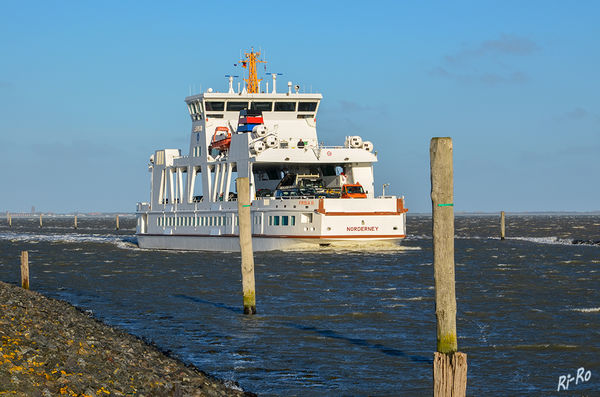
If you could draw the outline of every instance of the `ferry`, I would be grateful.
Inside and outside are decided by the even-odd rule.
[[[342,146],[326,146],[319,142],[316,128],[317,116],[322,98],[322,94],[300,92],[300,87],[289,82],[283,92],[277,92],[277,73],[271,73],[271,89],[267,81],[263,89],[257,73],[257,64],[262,63],[260,51],[244,52],[239,65],[248,72],[242,88],[233,89],[234,76],[228,76],[228,90],[222,93],[209,88],[205,92],[185,98],[192,123],[189,152],[185,155],[178,149],[159,149],[150,156],[148,167],[151,181],[149,202],[137,203],[137,241],[141,248],[160,249],[223,251],[239,251],[236,178],[247,177],[250,182],[253,251],[305,249],[342,245],[354,246],[383,241],[395,244],[406,236],[406,211],[404,197],[375,194],[373,167],[378,158],[373,144],[356,135],[347,136]]]

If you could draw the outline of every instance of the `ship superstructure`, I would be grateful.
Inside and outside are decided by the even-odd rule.
[[[403,198],[392,196],[375,197],[373,171],[373,164],[378,159],[372,143],[355,136],[347,136],[343,146],[325,146],[319,143],[316,128],[317,115],[322,98],[321,94],[299,92],[299,87],[288,82],[285,92],[277,92],[277,74],[272,74],[272,85],[262,91],[255,71],[260,53],[250,51],[241,65],[251,71],[243,89],[233,90],[233,76],[229,76],[228,92],[216,92],[209,88],[206,92],[185,98],[192,122],[189,152],[184,156],[179,149],[157,150],[150,158],[151,185],[150,202],[137,204],[138,224],[137,229],[138,245],[145,248],[227,251],[239,251],[235,178],[248,177],[250,181],[251,209],[254,251],[282,249],[310,244],[316,247],[351,241],[399,240],[405,237],[406,211]]]

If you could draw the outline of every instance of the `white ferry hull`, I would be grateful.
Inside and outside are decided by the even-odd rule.
[[[398,242],[406,236],[406,213],[402,199],[386,198],[352,200],[344,199],[263,199],[253,201],[251,214],[254,251],[286,250],[291,249],[317,249],[322,246],[334,246],[345,245],[350,247],[367,243]],[[142,248],[236,252],[240,250],[237,221],[237,202],[223,202],[212,205],[213,210],[176,210],[172,207],[164,207],[164,211],[154,212],[143,206],[138,207],[138,224],[137,231],[138,245]]]
[[[254,236],[253,241],[253,252],[280,250],[315,250],[325,247],[337,247],[368,248],[375,244],[398,245],[403,237],[374,238],[366,237],[340,238],[335,239],[327,238],[305,238],[283,237],[268,237]],[[139,248],[152,249],[199,251],[240,252],[239,236],[209,236],[177,235],[149,235],[137,234]]]

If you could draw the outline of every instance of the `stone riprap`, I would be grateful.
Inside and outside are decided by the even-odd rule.
[[[237,385],[224,382],[166,355],[153,346],[120,330],[109,327],[65,302],[45,297],[37,293],[12,285],[0,282],[0,396],[124,396],[248,396],[253,394],[241,390]]]

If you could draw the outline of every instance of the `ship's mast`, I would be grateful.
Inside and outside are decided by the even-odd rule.
[[[249,75],[248,79],[244,79],[246,83],[248,93],[258,93],[258,82],[263,80],[257,78],[256,63],[267,63],[259,59],[261,52],[254,52],[253,46],[250,53],[245,52],[244,56],[246,60],[241,60],[240,62],[244,68],[249,68]]]

